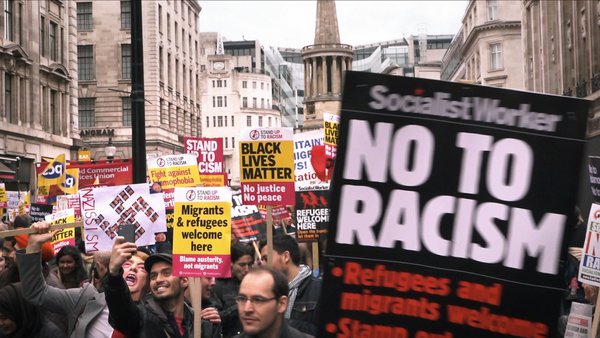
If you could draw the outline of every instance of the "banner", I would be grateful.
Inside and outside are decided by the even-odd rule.
[[[294,234],[295,236],[296,229],[292,221],[291,216],[286,206],[280,205],[276,205],[271,208],[272,219],[272,223],[274,234],[281,233],[290,234],[290,235]],[[258,208],[261,215],[263,219],[267,222],[267,206],[263,205],[259,205]]]
[[[245,204],[288,205],[294,205],[295,178],[294,174],[293,147],[293,128],[244,128],[241,133],[240,142],[240,176],[242,195]]]
[[[33,221],[33,222],[44,221],[46,216],[52,214],[53,206],[44,204],[32,203],[30,207],[30,213],[29,213]]]
[[[313,242],[318,241],[320,237],[327,234],[327,229],[329,222],[329,212],[330,214],[328,199],[329,191],[325,190],[317,190],[313,191],[302,191],[296,193],[296,226],[297,230],[296,237],[299,242]]]
[[[570,304],[571,306],[564,337],[567,338],[588,338],[592,331],[592,320],[593,306],[590,304],[586,304],[574,302]]]
[[[66,171],[64,180],[58,185],[61,190],[67,194],[76,194],[78,190],[79,182],[79,168],[67,168]]]
[[[66,164],[65,154],[60,154],[47,164],[45,168],[41,172],[38,176],[38,186],[48,186],[61,184],[64,181],[66,169],[65,162]]]
[[[155,243],[154,233],[166,231],[166,222],[164,201],[161,194],[149,194],[147,183],[120,186],[79,189],[82,218],[84,225],[84,236],[87,253],[104,250],[110,251],[119,225],[127,223],[131,223],[136,226],[135,239],[136,246],[150,245]]]
[[[588,156],[588,169],[590,186],[592,194],[593,201],[600,204],[600,157],[592,156]]]
[[[225,186],[225,177],[223,147],[223,138],[206,138],[184,137],[184,145],[185,153],[194,155],[197,157],[198,169],[200,176],[200,181],[202,186]]]
[[[578,273],[578,280],[584,283],[600,287],[600,204],[592,204],[590,209],[584,245]]]
[[[324,136],[325,144],[325,152],[327,159],[332,160],[336,158],[337,151],[338,137],[339,126],[340,116],[330,113],[324,112],[323,115],[324,124],[324,128],[325,138]]]
[[[232,208],[231,212],[232,222],[232,234],[239,240],[243,242],[257,240],[264,238],[266,238],[266,223],[260,213],[256,205],[244,205],[242,200],[241,191],[239,190],[232,190]]]
[[[76,222],[77,221],[81,221],[81,212],[80,197],[77,193],[72,195],[61,195],[57,196],[56,205],[56,210],[62,210],[73,209]]]
[[[0,183],[0,209],[2,208],[6,208],[7,206],[7,196],[6,192],[5,183]]]
[[[132,174],[133,166],[133,162],[129,160],[115,160],[111,161],[92,161],[78,162],[70,161],[67,166],[68,169],[79,168],[79,188],[98,186],[111,186],[124,185],[133,183],[133,178]]]
[[[231,236],[231,193],[228,187],[202,187],[190,188],[177,187],[174,192],[175,196],[173,239],[173,269],[175,275],[187,277],[231,277],[231,260],[230,256]]]
[[[150,182],[152,183],[151,190],[156,193],[162,192],[167,210],[173,210],[173,192],[175,187],[194,187],[200,185],[200,180],[195,156],[188,154],[180,154],[178,155],[170,155],[152,158],[149,158],[147,162]]]
[[[52,238],[51,242],[53,246],[55,254],[63,247],[69,245],[76,246],[75,237],[75,228],[67,228],[59,230]],[[74,209],[68,209],[59,211],[53,214],[47,215],[45,218],[46,221],[54,225],[57,224],[63,224],[75,222]]]
[[[318,337],[506,337],[541,337],[554,335],[564,286],[563,271],[558,262],[567,257],[564,235],[567,225],[575,223],[574,210],[584,147],[589,101],[569,97],[545,95],[489,87],[349,71],[345,75],[338,148],[330,195],[330,220],[321,303],[321,319]]]
[[[314,146],[324,145],[324,141],[323,130],[318,129],[306,132],[298,133],[294,134],[294,157],[295,189],[297,191],[312,190],[325,190],[329,189],[329,182],[324,182],[319,179],[311,163],[311,152]]]

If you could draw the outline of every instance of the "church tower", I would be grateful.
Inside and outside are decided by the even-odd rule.
[[[342,76],[344,71],[351,70],[353,54],[352,46],[340,43],[335,0],[317,0],[317,12],[314,44],[302,48],[302,55],[304,63],[304,129],[317,129],[323,127],[323,113],[339,114],[341,106]]]

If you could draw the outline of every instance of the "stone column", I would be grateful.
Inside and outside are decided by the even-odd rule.
[[[310,73],[311,77],[311,97],[315,97],[318,95],[317,88],[317,69],[318,71],[317,62],[317,58],[313,56],[312,61],[312,69]]]
[[[328,77],[328,73],[327,56],[323,56],[322,59],[323,68],[322,71],[323,76],[322,79],[323,95],[327,95],[328,93],[327,83]]]
[[[304,80],[304,84],[305,92],[304,96],[305,98],[310,97],[310,82],[309,61],[310,60],[306,59],[304,61],[304,75],[305,73]]]
[[[338,56],[333,56],[332,59],[332,94],[337,96],[340,92],[340,76],[338,70],[338,65],[337,65],[339,58]]]

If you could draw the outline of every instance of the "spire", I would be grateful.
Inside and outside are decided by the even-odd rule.
[[[340,44],[339,32],[336,11],[335,0],[317,0],[317,13],[315,34],[314,45],[325,44]]]

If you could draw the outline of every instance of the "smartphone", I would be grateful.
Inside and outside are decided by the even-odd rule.
[[[126,223],[126,224],[119,225],[117,232],[118,236],[120,236],[124,237],[126,242],[136,243],[135,242],[135,232],[136,228],[134,224],[130,223]]]

